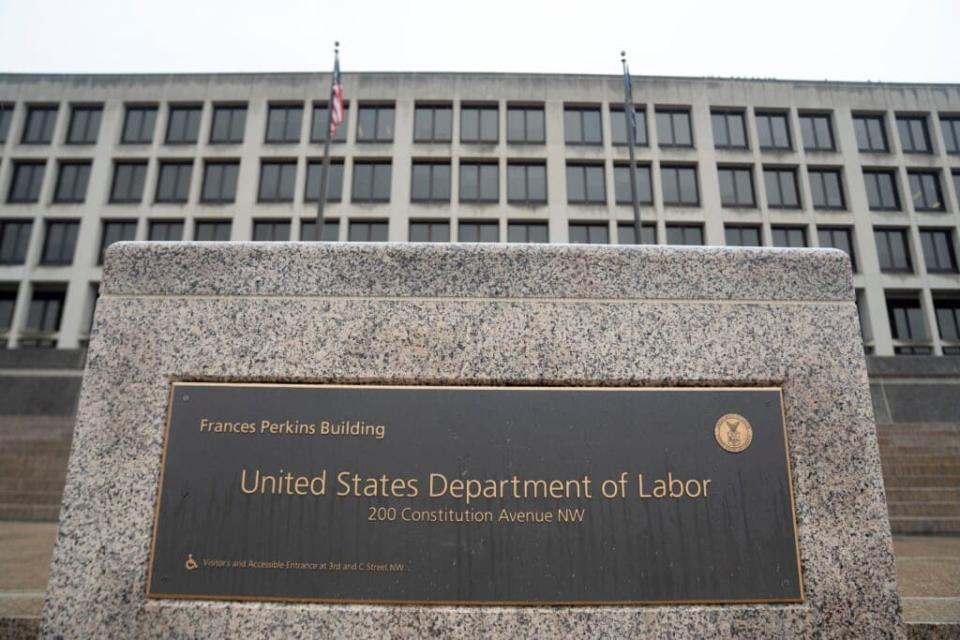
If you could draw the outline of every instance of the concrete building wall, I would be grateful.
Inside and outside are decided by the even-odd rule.
[[[958,273],[927,273],[919,233],[925,228],[948,229],[956,258],[960,212],[957,191],[960,155],[948,153],[941,118],[960,114],[960,85],[903,85],[662,78],[635,78],[634,103],[646,113],[648,145],[637,148],[638,162],[651,167],[655,204],[642,206],[642,219],[656,225],[658,243],[666,243],[667,224],[689,223],[703,225],[706,244],[725,245],[725,225],[760,225],[763,245],[772,247],[774,226],[803,227],[809,246],[818,246],[818,228],[851,228],[867,351],[890,356],[897,347],[927,347],[934,356],[960,347],[960,341],[941,339],[934,306],[960,294]],[[251,240],[254,220],[289,220],[292,240],[300,239],[301,220],[315,217],[315,203],[304,201],[307,161],[321,158],[323,144],[309,141],[312,103],[328,96],[329,76],[314,74],[223,74],[215,75],[125,75],[79,76],[0,75],[0,104],[14,107],[5,142],[0,144],[0,220],[31,220],[33,227],[24,264],[0,265],[0,290],[17,290],[11,327],[0,337],[12,348],[37,338],[26,330],[33,292],[51,284],[67,288],[59,330],[46,337],[62,349],[85,345],[102,270],[97,264],[103,220],[136,220],[136,239],[146,239],[151,220],[184,221],[184,240],[193,239],[196,220],[230,219],[232,240]],[[342,82],[349,103],[346,142],[332,144],[332,157],[344,160],[343,199],[327,206],[327,218],[339,220],[339,241],[347,240],[350,221],[388,220],[390,241],[407,241],[410,220],[448,221],[451,239],[457,239],[459,222],[496,221],[503,242],[510,221],[541,221],[548,224],[550,242],[568,242],[570,223],[593,222],[606,225],[611,243],[617,243],[617,223],[632,221],[632,207],[615,203],[613,166],[628,159],[627,147],[611,143],[611,110],[623,106],[622,80],[614,76],[478,74],[346,74]],[[520,159],[546,162],[548,199],[544,205],[517,205],[507,201],[507,164]],[[492,160],[499,166],[499,203],[475,204],[459,201],[459,163],[470,160]],[[451,164],[451,199],[442,203],[411,202],[411,168],[414,160],[440,159]],[[356,160],[385,159],[393,163],[389,203],[352,203],[350,194]],[[567,204],[566,164],[580,160],[604,166],[605,204]],[[204,163],[218,158],[240,161],[236,200],[225,205],[200,202]],[[917,296],[922,306],[925,336],[911,341],[894,341],[888,320],[887,295],[901,292]],[[69,266],[39,264],[47,220],[74,219],[81,221],[76,251]],[[258,203],[261,162],[273,159],[295,160],[297,168],[293,202]],[[496,145],[460,143],[460,108],[475,103],[497,105],[500,131]],[[547,134],[544,144],[510,144],[506,138],[508,105],[543,105]],[[430,102],[453,107],[453,130],[450,143],[415,143],[413,132],[415,107]],[[907,229],[912,255],[912,272],[881,272],[874,232],[875,226]],[[665,206],[660,174],[662,164],[695,165],[699,195],[698,206]],[[148,160],[146,184],[140,203],[118,204],[108,201],[116,160]],[[752,171],[756,207],[728,209],[721,204],[717,165],[740,165]],[[596,146],[565,143],[564,110],[566,106],[600,107],[604,141]],[[155,202],[159,163],[168,160],[192,161],[189,199],[183,205]],[[395,106],[394,135],[390,143],[357,142],[357,106],[376,103]],[[59,163],[71,159],[91,160],[92,168],[84,202],[76,204],[53,203]],[[862,169],[880,167],[895,170],[901,205],[899,211],[870,211]],[[282,144],[264,142],[270,103],[303,104],[304,110],[299,142]],[[744,111],[749,148],[741,151],[715,148],[710,112],[721,107]],[[241,103],[247,107],[245,135],[241,144],[209,144],[214,104]],[[802,203],[796,210],[769,207],[763,174],[764,166],[795,169]],[[666,108],[690,109],[693,147],[661,147],[654,112]],[[775,152],[759,148],[756,112],[769,109],[787,111],[793,149]],[[36,159],[47,163],[37,203],[11,203],[8,196],[16,162]],[[842,174],[845,208],[827,210],[813,207],[809,171],[823,166]],[[199,135],[196,144],[165,144],[170,105],[202,104]],[[127,105],[157,104],[158,116],[150,145],[122,144],[121,135]],[[95,145],[65,144],[72,105],[102,104],[102,121]],[[936,170],[944,200],[943,212],[918,211],[912,202],[907,170]],[[29,105],[56,104],[59,110],[51,144],[21,143]],[[883,117],[889,153],[860,153],[853,125],[854,113],[870,113]],[[829,114],[836,150],[805,151],[799,117],[806,111]],[[922,115],[929,132],[932,153],[904,153],[895,120],[898,115]]]

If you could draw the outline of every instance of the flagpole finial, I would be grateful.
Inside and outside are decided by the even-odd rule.
[[[621,56],[621,61],[624,62],[625,62],[626,54],[625,50],[623,50],[620,52]]]

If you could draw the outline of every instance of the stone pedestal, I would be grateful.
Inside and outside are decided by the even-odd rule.
[[[707,637],[899,637],[903,635],[878,450],[848,260],[838,251],[708,248],[254,243],[178,244],[121,243],[110,247],[83,384],[67,484],[42,627],[46,637],[301,637],[400,636]],[[782,386],[791,459],[805,600],[802,604],[644,607],[466,607],[330,605],[147,600],[145,591],[170,384],[179,380],[198,381],[489,385]]]

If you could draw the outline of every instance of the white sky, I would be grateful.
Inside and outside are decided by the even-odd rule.
[[[551,0],[367,0],[0,0],[0,72],[74,72],[325,71],[331,67],[333,42],[340,39],[342,71],[509,71],[619,74],[619,50],[626,49],[633,74],[885,81],[960,82],[960,0],[672,0],[594,1]]]

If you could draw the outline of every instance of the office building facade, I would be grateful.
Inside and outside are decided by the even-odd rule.
[[[345,74],[346,120],[331,141],[332,160],[324,226],[318,230],[316,214],[330,77],[322,74],[103,75],[0,75],[0,343],[5,347],[83,347],[88,338],[106,246],[118,240],[533,242],[635,244],[622,79],[615,76],[411,73]],[[636,77],[634,83],[642,243],[784,247],[835,247],[850,253],[866,351],[878,355],[960,356],[960,273],[957,266],[960,219],[960,86]]]

